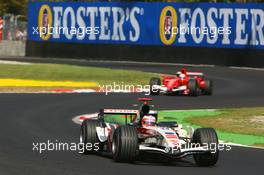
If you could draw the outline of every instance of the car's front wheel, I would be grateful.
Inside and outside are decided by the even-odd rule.
[[[204,146],[209,149],[205,153],[195,154],[194,155],[194,159],[197,165],[202,166],[212,166],[216,164],[218,160],[219,156],[218,141],[218,139],[216,131],[212,128],[198,128],[200,129],[196,129],[193,135],[192,143],[199,144],[199,146]]]

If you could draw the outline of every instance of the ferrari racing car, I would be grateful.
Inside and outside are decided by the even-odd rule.
[[[187,131],[179,124],[175,121],[158,122],[158,112],[150,109],[150,104],[151,99],[147,98],[139,98],[143,103],[138,110],[132,109],[101,109],[97,118],[84,120],[81,125],[80,134],[80,141],[83,145],[90,144],[98,144],[98,149],[94,150],[89,149],[85,149],[85,154],[94,153],[109,153],[116,162],[131,162],[136,161],[139,155],[143,152],[150,153],[150,154],[155,153],[161,154],[170,159],[180,159],[186,156],[193,155],[195,162],[200,166],[211,166],[216,164],[218,160],[219,151],[216,145],[218,145],[218,138],[214,129],[210,128],[201,128],[194,130]],[[215,145],[214,149],[211,149],[211,145]]]
[[[211,80],[207,79],[204,78],[204,74],[200,72],[189,72],[184,68],[182,68],[181,71],[177,72],[175,76],[171,76],[167,75],[163,76],[161,82],[161,79],[156,77],[151,78],[150,83],[150,94],[153,95],[157,95],[161,93],[165,93],[187,95],[195,96],[202,95],[212,95],[213,89],[213,83]]]

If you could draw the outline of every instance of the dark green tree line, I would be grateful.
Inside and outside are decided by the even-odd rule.
[[[9,13],[17,15],[21,15],[26,16],[27,10],[27,4],[28,0],[0,0],[0,16],[3,16],[3,14]]]

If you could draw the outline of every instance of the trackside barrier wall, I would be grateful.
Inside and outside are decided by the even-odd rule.
[[[27,56],[54,57],[117,60],[125,60],[159,62],[167,62],[222,65],[247,66],[264,67],[264,4],[256,4],[250,3],[246,4],[204,3],[172,3],[122,2],[96,2],[92,3],[76,2],[69,3],[41,2],[29,2]]]

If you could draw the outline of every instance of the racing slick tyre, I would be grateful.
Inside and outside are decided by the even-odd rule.
[[[161,81],[160,78],[152,77],[150,80],[150,94],[153,95],[158,95],[160,91],[160,89],[154,88],[153,89],[153,85],[157,85],[160,86],[161,85]]]
[[[198,84],[196,80],[194,79],[190,79],[188,82],[188,88],[190,91],[190,95],[193,96],[198,96],[199,92]]]
[[[212,128],[198,128],[200,129],[196,129],[193,135],[193,138],[192,143],[199,143],[199,145],[205,146],[209,149],[208,152],[204,153],[196,154],[193,155],[195,161],[197,165],[202,166],[212,166],[216,164],[218,160],[219,156],[218,141],[218,139],[216,131]]]
[[[135,127],[131,126],[124,125],[117,128],[114,133],[112,145],[112,149],[113,159],[117,162],[132,162],[136,160],[138,149],[138,140],[137,131]]]
[[[212,95],[213,91],[213,82],[212,81],[207,79],[206,81],[205,79],[205,84],[204,95],[210,95],[208,96]]]
[[[80,136],[80,143],[82,144],[84,152],[82,153],[86,154],[95,153],[100,151],[101,145],[100,141],[99,140],[97,135],[96,128],[98,126],[100,126],[100,122],[97,120],[84,120],[81,125]]]

